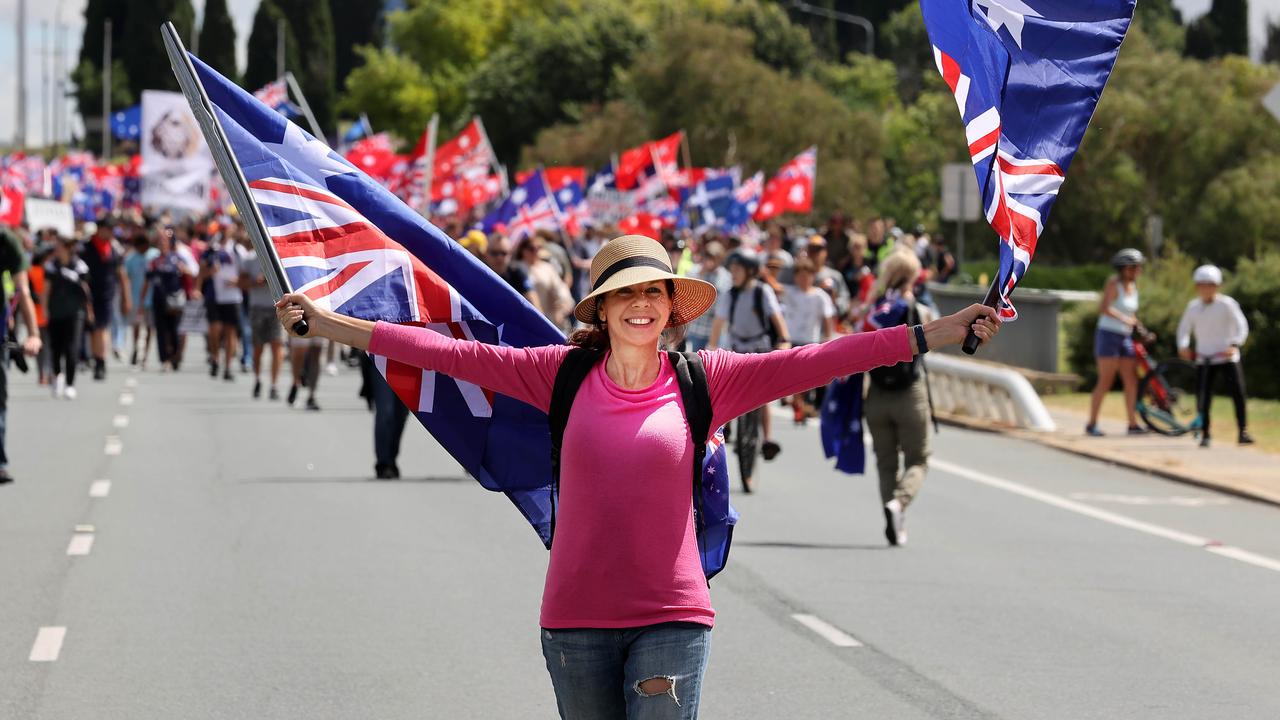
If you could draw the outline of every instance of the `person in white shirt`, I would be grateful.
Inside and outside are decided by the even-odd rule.
[[[784,321],[790,332],[793,346],[797,346],[824,342],[834,334],[835,307],[829,295],[823,290],[815,286],[816,269],[812,261],[806,257],[802,257],[794,262],[792,278],[795,285],[785,285],[782,300]],[[793,395],[792,402],[795,424],[802,425],[817,414],[808,399],[811,392]]]
[[[1240,348],[1247,338],[1249,330],[1248,323],[1235,299],[1218,292],[1222,282],[1222,271],[1214,265],[1202,265],[1192,273],[1198,296],[1189,302],[1177,328],[1177,342],[1180,355],[1187,360],[1195,360],[1198,366],[1198,407],[1202,420],[1202,448],[1210,445],[1210,411],[1215,380],[1220,376],[1227,378],[1235,405],[1239,444],[1250,444],[1254,442],[1247,430],[1245,382],[1241,360]],[[1196,346],[1192,351],[1192,337]]]

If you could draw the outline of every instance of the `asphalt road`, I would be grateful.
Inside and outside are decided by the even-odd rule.
[[[106,384],[83,380],[79,400],[56,402],[21,376],[11,386],[8,445],[17,482],[0,490],[0,718],[20,720],[223,718],[554,718],[556,712],[538,641],[537,614],[547,554],[509,502],[470,481],[420,427],[407,430],[400,482],[372,481],[371,417],[356,396],[355,373],[322,379],[319,414],[250,399],[246,376],[228,384],[191,370],[165,376],[115,366]],[[886,549],[874,478],[840,475],[821,460],[815,429],[776,422],[784,453],[764,468],[758,493],[734,498],[742,515],[728,569],[711,584],[718,616],[703,702],[705,718],[1106,718],[1280,718],[1280,509],[1180,485],[993,435],[943,428],[924,492],[909,513],[910,547]],[[825,635],[794,618],[809,615]]]

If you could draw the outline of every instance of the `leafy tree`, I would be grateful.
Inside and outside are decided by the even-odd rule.
[[[1214,0],[1208,13],[1195,21],[1187,30],[1186,51],[1189,56],[1204,59],[1219,57],[1229,54],[1248,55],[1249,46],[1248,29],[1248,0]]]
[[[128,76],[131,93],[138,98],[145,89],[178,90],[177,82],[167,58],[160,27],[163,22],[172,21],[180,37],[188,44],[193,36],[195,15],[190,0],[127,0],[125,17],[117,17],[114,22],[125,26],[124,40],[117,44],[113,42],[114,55],[122,60]]]
[[[74,85],[78,108],[82,118],[88,120],[100,119],[102,112],[102,73],[100,67],[83,60],[72,72],[71,80]],[[114,110],[131,106],[137,102],[129,87],[128,75],[122,60],[116,60],[112,63],[111,92],[111,105]],[[85,140],[86,145],[95,152],[101,152],[101,133],[87,133]]]
[[[912,4],[893,14],[881,27],[881,44],[883,56],[896,65],[898,72],[899,90],[904,100],[911,101],[919,94],[924,86],[926,75],[935,76],[936,72],[931,43],[923,19],[919,4]]]
[[[1265,43],[1262,58],[1264,62],[1275,63],[1280,63],[1280,25],[1273,21],[1268,20],[1265,33]]]
[[[383,3],[364,0],[328,0],[335,33],[335,85],[340,88],[344,87],[348,75],[364,61],[357,51],[357,47],[365,45],[382,46],[386,29]]]
[[[280,77],[277,60],[278,34],[282,26],[284,31],[286,70],[300,67],[298,42],[286,17],[274,0],[261,0],[254,17],[247,49],[247,61],[244,77],[244,86],[253,91]]]
[[[570,117],[572,105],[598,103],[607,98],[615,69],[627,66],[645,39],[625,6],[617,0],[603,0],[578,7],[566,2],[558,3],[541,17],[527,20],[513,28],[508,42],[488,55],[477,67],[468,86],[471,105],[484,120],[497,153],[506,163],[515,159],[520,148],[532,140],[539,130]]]
[[[275,0],[280,9],[289,20],[297,40],[300,64],[297,68],[290,66],[322,130],[328,132],[333,130],[336,95],[335,79],[334,31],[328,3],[311,0]]]
[[[199,36],[199,56],[207,64],[235,82],[239,78],[235,52],[236,38],[235,29],[228,11],[226,0],[207,0]]]
[[[815,71],[815,78],[830,92],[852,109],[884,113],[900,105],[898,90],[898,71],[893,62],[859,54],[851,54],[845,64],[821,64]]]
[[[806,73],[814,63],[817,54],[805,28],[793,24],[784,10],[777,5],[750,0],[736,3],[715,19],[734,27],[742,28],[750,32],[752,50],[755,58],[772,68],[796,75]]]
[[[102,61],[104,45],[104,21],[108,18],[113,19],[112,32],[113,62],[112,84],[113,88],[113,107],[124,107],[133,103],[133,94],[129,84],[128,74],[119,58],[126,31],[124,18],[127,14],[127,0],[89,0],[85,10],[85,22],[78,65],[71,70],[71,81],[75,87],[74,94],[79,112],[84,119],[100,116],[102,111]]]
[[[1143,0],[1137,4],[1133,24],[1135,28],[1141,29],[1157,48],[1181,53],[1186,46],[1187,31],[1184,27],[1181,11],[1174,6],[1172,0]]]
[[[438,106],[438,100],[428,76],[418,64],[404,55],[393,50],[364,46],[357,50],[362,62],[347,78],[345,94],[338,109],[351,117],[366,112],[372,126],[380,131],[390,131],[405,140],[416,140]]]

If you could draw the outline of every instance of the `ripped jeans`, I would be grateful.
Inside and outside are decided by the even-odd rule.
[[[711,628],[697,623],[671,622],[636,628],[610,629],[541,629],[543,653],[556,695],[561,720],[694,720],[697,716],[702,681],[709,655]]]

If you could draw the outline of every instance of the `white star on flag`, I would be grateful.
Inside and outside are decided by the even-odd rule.
[[[1021,0],[974,0],[976,6],[981,7],[986,11],[986,21],[997,34],[1002,26],[1007,28],[1009,33],[1020,48],[1022,47],[1022,33],[1026,16],[1037,17],[1043,17],[1040,13],[1027,5]]]
[[[355,168],[335,153],[321,141],[312,138],[297,126],[288,122],[281,143],[264,142],[264,146],[286,160],[297,169],[315,167],[322,175],[314,179],[321,181],[330,176],[355,172]]]

